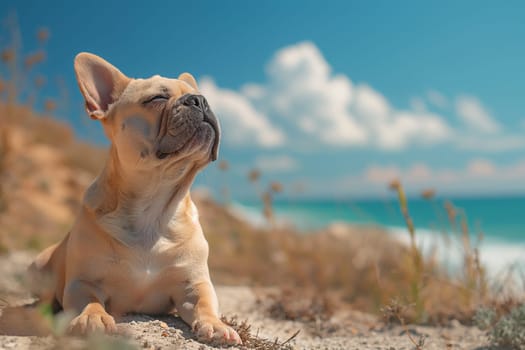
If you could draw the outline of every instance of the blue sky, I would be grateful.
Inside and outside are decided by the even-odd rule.
[[[51,37],[46,47],[48,57],[38,70],[49,78],[43,94],[52,97],[63,96],[55,81],[58,76],[63,79],[68,92],[66,107],[60,110],[60,117],[69,120],[83,138],[104,142],[100,128],[84,116],[72,69],[72,59],[79,51],[88,51],[101,55],[131,77],[145,77],[155,74],[172,77],[188,70],[198,79],[202,89],[221,120],[225,132],[220,156],[231,164],[228,173],[223,175],[214,164],[198,178],[198,184],[216,190],[226,185],[236,198],[250,197],[254,192],[245,175],[254,166],[262,170],[264,182],[281,180],[288,196],[331,197],[361,197],[386,195],[388,179],[401,178],[411,194],[432,186],[444,195],[525,194],[525,40],[525,5],[518,1],[493,2],[483,1],[375,1],[361,2],[339,1],[276,1],[122,2],[102,1],[80,2],[4,0],[0,5],[2,19],[12,10],[16,12],[24,44],[23,51],[30,52],[38,46],[33,35],[40,26],[50,28]],[[0,45],[10,42],[3,30]]]

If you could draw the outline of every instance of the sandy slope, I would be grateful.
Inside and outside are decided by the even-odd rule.
[[[298,336],[289,343],[294,349],[411,349],[415,347],[402,327],[386,328],[373,316],[355,312],[336,313],[332,320],[317,325],[283,320],[275,320],[268,317],[265,311],[265,301],[260,299],[261,291],[255,291],[247,287],[234,287],[218,286],[218,292],[222,312],[227,316],[237,315],[240,320],[247,319],[251,325],[253,334],[258,332],[260,337],[272,340],[277,337],[283,342],[300,329]],[[0,336],[0,349],[40,349],[63,348],[67,349],[80,348],[123,348],[124,343],[128,343],[133,347],[151,349],[215,349],[197,342],[193,337],[188,326],[178,319],[169,316],[157,318],[144,315],[132,315],[119,320],[118,325],[120,336],[112,339],[113,343],[108,344],[106,340],[95,339],[85,340],[62,338],[26,336]],[[456,324],[447,328],[423,327],[408,327],[413,339],[424,338],[425,342],[424,349],[487,349],[487,338],[478,330]],[[0,257],[0,291],[2,298],[12,304],[20,303],[27,299],[20,282],[25,267],[31,259],[31,254],[20,252]]]

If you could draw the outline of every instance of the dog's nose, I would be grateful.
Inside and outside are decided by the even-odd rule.
[[[183,96],[181,101],[183,105],[190,107],[194,107],[204,112],[208,110],[208,104],[205,98],[201,95],[188,94],[184,96]]]

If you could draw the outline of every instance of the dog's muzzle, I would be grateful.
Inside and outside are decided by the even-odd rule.
[[[211,110],[205,97],[201,95],[187,94],[180,97],[169,111],[169,115],[165,119],[166,126],[161,129],[160,141],[157,153],[157,157],[161,159],[165,158],[169,155],[177,153],[185,148],[183,147],[198,138],[203,142],[210,142],[210,137],[214,137],[210,156],[212,161],[217,160],[220,137],[220,127],[217,119]],[[206,129],[211,127],[212,131]]]

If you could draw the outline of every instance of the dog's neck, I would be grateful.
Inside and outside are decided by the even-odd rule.
[[[163,179],[163,172],[155,172],[126,174],[118,159],[116,151],[112,148],[104,170],[86,192],[85,201],[87,207],[94,213],[101,228],[116,239],[127,245],[151,248],[161,237],[173,234],[179,212],[184,209],[182,204],[189,195],[189,189],[193,181],[198,169],[188,166],[180,170],[175,178]]]

